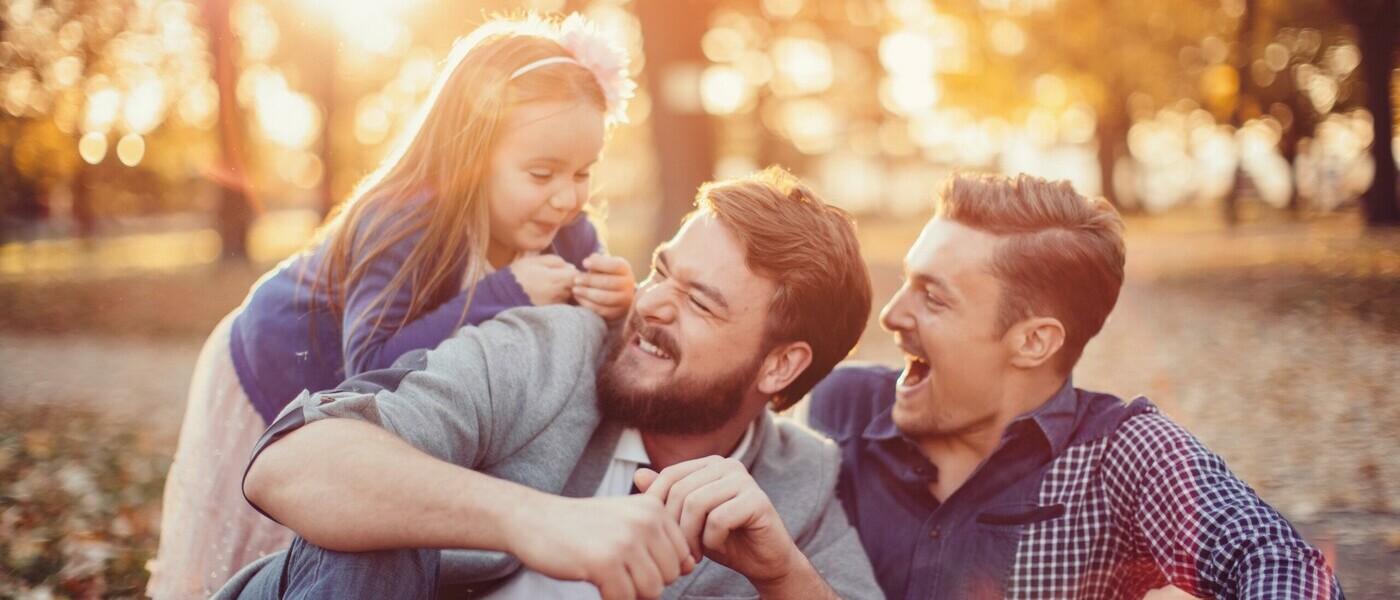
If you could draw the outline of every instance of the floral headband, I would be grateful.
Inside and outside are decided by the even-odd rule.
[[[627,123],[626,107],[629,100],[634,96],[637,85],[629,73],[629,58],[624,48],[600,32],[596,24],[577,13],[572,13],[559,26],[556,39],[568,52],[570,56],[556,56],[535,61],[519,68],[510,75],[509,80],[513,80],[531,71],[551,64],[568,63],[578,64],[593,74],[604,94],[606,103],[605,117],[609,123]]]

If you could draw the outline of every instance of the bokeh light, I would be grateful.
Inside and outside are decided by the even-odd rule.
[[[819,40],[796,37],[783,37],[773,43],[773,59],[778,72],[781,76],[781,85],[774,90],[789,95],[800,95],[825,91],[832,85],[834,76],[830,48]]]
[[[712,114],[722,115],[736,113],[752,99],[751,89],[743,73],[735,68],[716,64],[706,69],[701,78],[701,86],[702,102],[706,111]]]
[[[145,140],[141,135],[134,133],[130,133],[121,137],[118,142],[116,148],[118,158],[121,163],[129,167],[135,167],[141,163],[146,154],[146,144]]]
[[[90,164],[98,164],[102,162],[106,155],[108,150],[108,140],[104,133],[97,131],[92,131],[83,135],[79,142],[78,147],[79,152],[83,160]]]

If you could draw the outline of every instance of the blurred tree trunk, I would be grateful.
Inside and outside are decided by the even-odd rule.
[[[706,62],[699,42],[707,29],[713,3],[705,0],[642,0],[634,4],[636,14],[641,24],[646,65],[646,86],[652,101],[650,120],[660,171],[662,201],[655,225],[654,241],[664,240],[673,233],[681,217],[691,209],[697,187],[714,176],[716,147],[711,119],[700,106],[698,77]]]
[[[1116,194],[1114,168],[1118,160],[1124,153],[1128,132],[1131,126],[1131,120],[1125,105],[1127,94],[1113,90],[1104,104],[1104,114],[1099,115],[1099,120],[1096,131],[1098,142],[1097,158],[1100,170],[1101,194],[1120,210],[1125,209]]]
[[[258,208],[247,171],[244,150],[246,146],[246,124],[236,96],[237,72],[234,62],[234,36],[231,30],[229,10],[233,0],[206,0],[202,6],[202,14],[208,30],[213,58],[213,77],[218,89],[220,156],[211,180],[219,187],[215,216],[216,227],[222,242],[222,261],[246,261],[248,257],[247,246],[248,233]]]
[[[1366,90],[1366,106],[1373,116],[1374,135],[1371,152],[1375,165],[1375,177],[1372,186],[1362,197],[1363,212],[1369,226],[1400,226],[1400,206],[1397,202],[1397,169],[1393,150],[1394,124],[1395,115],[1392,103],[1392,80],[1395,63],[1397,32],[1400,27],[1400,3],[1396,0],[1343,0],[1344,5],[1359,34],[1359,44],[1362,56],[1361,68]]]
[[[89,240],[95,231],[95,214],[92,201],[92,184],[94,180],[93,172],[98,166],[84,163],[79,168],[73,182],[71,210],[75,236],[83,240]]]
[[[1239,76],[1239,83],[1231,118],[1232,124],[1237,130],[1251,119],[1258,116],[1258,95],[1253,82],[1250,66],[1255,53],[1255,37],[1259,24],[1259,0],[1243,0],[1244,13],[1239,23],[1238,44],[1240,49],[1235,66]],[[1233,227],[1239,223],[1239,205],[1242,188],[1239,184],[1245,173],[1242,160],[1237,162],[1235,182],[1222,203],[1223,218],[1227,226]]]
[[[1279,152],[1289,165],[1290,197],[1288,203],[1288,210],[1296,216],[1301,216],[1305,208],[1299,186],[1297,161],[1304,132],[1312,132],[1316,125],[1307,107],[1302,107],[1300,103],[1289,106],[1293,116],[1292,124],[1286,128],[1281,137],[1279,145]]]

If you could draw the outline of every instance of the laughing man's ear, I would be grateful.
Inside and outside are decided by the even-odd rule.
[[[1029,369],[1039,367],[1052,359],[1063,346],[1065,341],[1065,332],[1063,324],[1057,319],[1050,317],[1034,317],[1022,321],[1012,326],[1005,338],[1010,347],[1012,354],[1011,363],[1016,367]]]
[[[812,350],[807,342],[792,342],[775,347],[765,358],[759,371],[757,383],[758,390],[768,396],[776,394],[784,389],[803,373],[812,361]]]

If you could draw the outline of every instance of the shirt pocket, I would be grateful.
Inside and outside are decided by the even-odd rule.
[[[967,584],[960,597],[969,599],[1002,598],[1007,594],[1007,586],[1021,542],[1028,527],[1058,518],[1065,514],[1065,507],[1061,504],[1042,506],[1032,502],[993,505],[979,512],[971,529],[974,538],[970,545],[973,551],[964,564],[967,576],[965,580]]]
[[[1032,503],[1011,504],[988,508],[977,515],[976,520],[978,524],[994,528],[1003,527],[1019,529],[1026,526],[1047,521],[1061,517],[1067,512],[1064,504],[1060,503],[1048,505],[1040,505]]]

